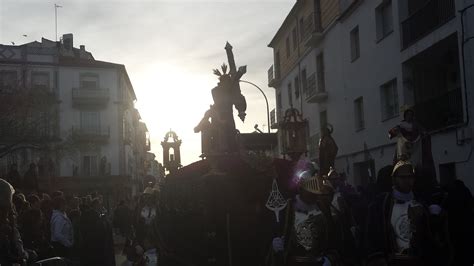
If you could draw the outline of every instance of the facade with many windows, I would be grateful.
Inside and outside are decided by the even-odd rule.
[[[51,141],[35,148],[28,148],[28,140],[17,140],[17,149],[0,158],[0,170],[2,175],[6,175],[11,164],[15,163],[21,175],[31,162],[37,164],[40,181],[40,189],[47,191],[55,189],[72,190],[78,193],[89,193],[95,190],[110,194],[109,189],[122,196],[136,194],[143,186],[142,181],[148,170],[146,160],[150,145],[147,129],[134,105],[136,98],[134,90],[124,65],[95,60],[90,52],[86,51],[82,44],[79,49],[73,47],[73,34],[65,34],[60,42],[54,42],[43,38],[41,42],[34,42],[16,46],[0,45],[0,82],[2,96],[9,92],[14,97],[23,91],[43,90],[54,99],[52,104],[54,111],[48,113],[47,118],[52,121],[47,128]],[[0,144],[4,146],[9,144],[4,137]],[[41,164],[49,161],[49,168]]]
[[[274,87],[277,99],[276,115],[279,119],[286,109],[294,107],[300,110],[309,122],[308,156],[313,160],[318,160],[318,142],[322,128],[328,123],[334,127],[333,136],[339,147],[336,163],[337,170],[347,175],[351,184],[360,185],[375,181],[377,170],[392,163],[395,150],[395,141],[389,140],[387,132],[403,119],[402,109],[407,106],[415,110],[417,120],[431,137],[433,157],[438,179],[441,183],[446,183],[455,178],[463,179],[470,188],[474,188],[474,179],[470,178],[474,165],[472,135],[473,98],[472,89],[474,82],[474,41],[468,38],[474,36],[474,7],[469,7],[474,1],[454,0],[298,0],[293,7],[269,45],[273,49],[274,63],[269,70],[269,86]],[[290,88],[301,88],[301,92],[288,95]],[[297,31],[298,39],[291,38],[294,27]],[[282,48],[297,45],[297,50]]]

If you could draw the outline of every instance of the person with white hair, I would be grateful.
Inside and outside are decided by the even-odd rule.
[[[8,182],[3,179],[0,179],[0,265],[24,265],[30,257],[31,260],[35,255],[32,251],[31,255],[24,249],[20,234],[17,228],[15,213],[12,201],[12,197],[15,192],[14,188]]]

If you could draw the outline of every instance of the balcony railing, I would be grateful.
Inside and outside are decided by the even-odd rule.
[[[315,74],[313,74],[308,77],[307,81],[306,96],[306,100],[310,103],[320,103],[324,101],[328,98],[328,95],[326,91],[321,91],[317,89],[316,84],[316,78]]]
[[[150,151],[151,149],[151,142],[149,138],[147,136],[145,143],[145,145],[146,151]]]
[[[306,41],[306,45],[309,46],[313,45],[319,41],[322,37],[322,34],[323,30],[321,24],[320,15],[315,13],[316,12],[312,12],[308,17],[303,20],[303,23],[301,31],[301,37],[302,41]]]
[[[279,80],[279,75],[278,70],[273,64],[268,70],[268,85],[269,87],[273,87],[278,86]]]
[[[72,91],[72,96],[73,104],[77,106],[80,105],[106,105],[109,100],[109,89],[107,88],[98,88],[94,89],[84,88],[73,88]]]
[[[458,124],[463,122],[463,104],[461,90],[459,87],[458,89],[452,90],[438,96],[415,104],[414,108],[418,122],[428,131],[432,131],[441,129]]]
[[[268,84],[271,84],[273,82],[274,78],[274,69],[273,64],[268,70]]]
[[[110,127],[105,128],[97,127],[89,127],[77,128],[73,127],[72,130],[72,135],[74,139],[78,141],[91,142],[107,142],[110,137]]]
[[[402,42],[403,50],[418,40],[455,17],[455,5],[454,0],[429,0],[425,5],[416,11],[409,15],[409,17],[402,22]]]

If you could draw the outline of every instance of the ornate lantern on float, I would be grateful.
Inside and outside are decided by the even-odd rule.
[[[283,121],[279,123],[279,138],[281,145],[282,149],[282,153],[286,158],[287,154],[292,160],[298,160],[301,155],[307,153],[307,139],[308,121],[302,118],[302,116],[298,110],[294,108],[289,108],[291,109],[286,110]]]

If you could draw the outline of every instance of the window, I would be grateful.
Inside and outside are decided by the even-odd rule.
[[[392,32],[393,32],[393,24],[392,9],[392,5],[391,0],[387,0],[389,1],[384,1],[382,4],[377,7],[375,11],[376,13],[376,28],[377,40],[381,40]]]
[[[295,26],[292,31],[293,46],[293,50],[296,50],[298,45],[298,41],[297,32],[296,26]]]
[[[49,89],[50,85],[50,76],[48,72],[32,72],[31,77],[31,87],[34,89]]]
[[[321,111],[319,116],[320,120],[320,128],[322,129],[327,127],[327,111]]]
[[[15,88],[19,87],[17,85],[18,80],[16,71],[0,71],[0,92],[12,92]]]
[[[385,84],[380,87],[380,97],[381,105],[382,121],[398,116],[399,112],[398,94],[397,87],[397,80],[395,79]]]
[[[290,55],[290,40],[288,36],[286,39],[286,57],[288,58]]]
[[[82,174],[85,176],[96,176],[98,171],[98,165],[97,156],[83,156],[82,159]]]
[[[354,101],[354,107],[355,123],[355,127],[356,131],[358,131],[364,129],[365,125],[364,116],[363,97],[360,97],[355,100]]]
[[[359,33],[359,29],[357,25],[350,33],[351,52],[351,60],[353,61],[357,60],[360,56],[360,46]]]
[[[299,78],[297,75],[294,80],[295,88],[295,98],[298,99],[300,95],[300,89]]]
[[[100,132],[100,113],[98,112],[85,111],[80,113],[81,117],[80,118],[80,125],[81,131],[87,134],[99,134]]]
[[[317,73],[318,91],[321,92],[325,92],[325,74],[324,59],[322,51],[321,53],[317,55],[316,61],[317,67]]]
[[[99,79],[98,75],[94,74],[83,74],[82,76],[81,74],[80,86],[81,88],[88,89],[97,89],[99,86]]]
[[[301,72],[301,80],[303,92],[307,93],[308,82],[307,79],[307,74],[306,69],[303,69]]]
[[[293,99],[292,90],[292,86],[291,81],[288,85],[288,102],[290,106],[293,106]]]

